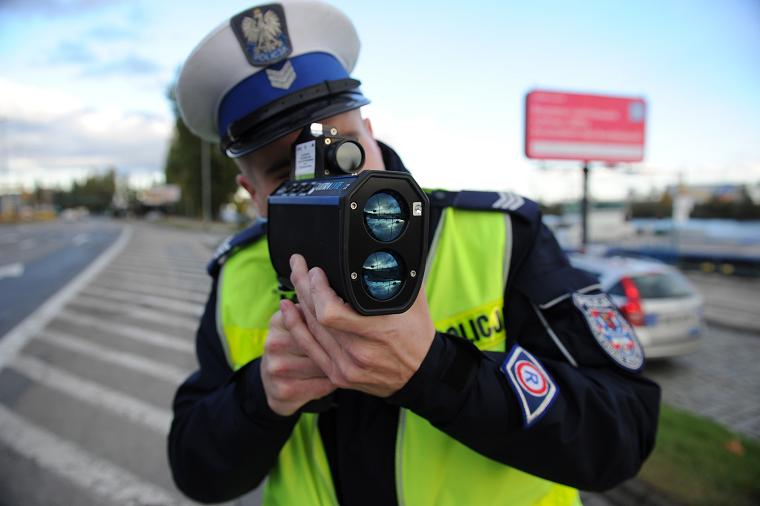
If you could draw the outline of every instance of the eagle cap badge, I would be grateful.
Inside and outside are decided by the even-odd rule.
[[[289,36],[283,8],[281,4],[268,4],[244,11],[231,18],[230,23],[233,32],[238,40],[245,55],[251,65],[259,67],[268,66],[286,59],[292,52],[292,46]]]

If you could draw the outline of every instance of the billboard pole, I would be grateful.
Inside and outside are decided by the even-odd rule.
[[[584,161],[582,169],[583,176],[583,180],[582,184],[583,188],[582,192],[581,209],[581,249],[585,252],[588,242],[588,210],[589,200],[588,196],[589,166],[589,161]]]

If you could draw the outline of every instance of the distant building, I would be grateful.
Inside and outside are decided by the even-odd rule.
[[[734,184],[680,184],[667,186],[666,192],[672,199],[677,195],[684,195],[690,197],[695,204],[702,204],[716,200],[720,202],[728,203],[741,201],[748,194],[755,204],[760,202],[760,187],[754,185]]]
[[[138,201],[144,206],[149,207],[165,207],[178,203],[181,197],[181,190],[179,186],[174,184],[168,184],[153,187],[139,192],[137,196]]]
[[[22,202],[21,194],[8,194],[0,195],[0,220],[6,220],[15,219],[20,213]]]

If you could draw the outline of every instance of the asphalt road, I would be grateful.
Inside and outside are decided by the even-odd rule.
[[[211,252],[210,237],[196,231],[181,231],[137,222],[113,245],[126,245],[119,251],[108,249],[104,268],[81,286],[25,340],[18,352],[0,361],[0,505],[188,504],[187,500],[174,488],[166,458],[166,436],[171,418],[171,402],[177,386],[195,368],[194,331],[211,283],[203,268]],[[702,348],[693,355],[656,364],[649,372],[662,384],[665,400],[724,422],[753,436],[760,426],[755,393],[760,386],[756,364],[760,359],[760,334],[709,325]],[[112,241],[122,225],[98,221],[73,224],[46,249],[43,242],[24,257],[19,244],[0,251],[15,252],[4,265],[22,261],[26,265],[53,255],[50,271],[61,270],[57,255],[68,258],[91,240],[77,234],[90,234],[94,243],[100,240],[95,231],[103,230],[103,241]],[[588,505],[635,504],[625,494],[622,502],[612,500],[609,495],[583,494]],[[725,283],[719,303],[739,292],[747,300],[745,292]],[[48,295],[55,290],[46,278],[33,278],[43,285],[37,291]],[[255,492],[235,504],[248,506],[260,503]],[[24,293],[18,283],[9,292]],[[3,287],[4,300],[14,302]],[[49,225],[39,226],[40,238]],[[64,289],[49,300],[60,299]],[[737,302],[731,305],[752,312]]]
[[[13,225],[0,225],[0,337],[5,334],[38,307],[50,296],[55,293],[102,252],[118,235],[122,225],[106,220],[88,219],[83,221],[69,222],[58,220],[50,222]]]

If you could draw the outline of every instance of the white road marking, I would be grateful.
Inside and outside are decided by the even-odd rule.
[[[200,304],[204,304],[207,300],[208,296],[206,292],[200,293],[196,291],[179,289],[156,284],[150,285],[146,283],[132,282],[126,280],[102,279],[107,277],[103,276],[89,286],[103,288],[110,290],[114,289],[123,292],[128,292],[138,294],[145,294]],[[155,280],[157,284],[161,280]]]
[[[204,271],[200,269],[196,272],[177,272],[170,269],[155,268],[142,266],[140,267],[134,267],[123,264],[113,264],[109,266],[109,271],[117,272],[130,273],[150,274],[159,277],[166,277],[174,279],[192,280],[198,282],[208,282],[210,279],[208,275]]]
[[[165,272],[172,272],[176,274],[206,275],[206,264],[202,262],[197,262],[191,265],[168,261],[153,262],[143,261],[142,259],[136,260],[127,260],[121,259],[112,265],[115,267],[129,268],[139,270],[147,269],[148,270],[157,270]]]
[[[41,330],[78,291],[95,277],[127,244],[132,234],[131,226],[125,226],[116,242],[111,246],[85,269],[35,311],[12,329],[0,340],[0,370],[26,343],[31,337]]]
[[[147,427],[163,435],[167,434],[171,423],[172,415],[169,411],[151,405],[145,402],[99,384],[79,377],[36,358],[22,354],[16,357],[8,366],[23,375],[47,387],[61,392],[66,395],[107,410],[115,414]]]
[[[93,297],[80,295],[69,304],[84,306],[88,308],[95,308],[114,313],[118,316],[124,316],[135,319],[149,321],[180,328],[193,332],[197,329],[198,324],[196,320],[185,316],[178,316],[122,303],[108,301]]]
[[[195,303],[185,302],[158,296],[137,294],[126,292],[122,292],[116,289],[109,289],[90,286],[81,292],[84,295],[93,295],[97,297],[146,306],[151,306],[157,309],[164,309],[179,313],[183,313],[197,318],[201,316],[203,312],[203,306]]]
[[[19,249],[22,250],[28,250],[33,248],[36,244],[36,240],[32,239],[24,239],[26,240],[22,240],[19,244]]]
[[[8,234],[4,234],[0,235],[0,243],[10,243],[15,242],[19,239],[19,234],[17,233],[6,233]]]
[[[76,246],[79,246],[89,241],[89,234],[84,233],[80,233],[75,236],[72,241]]]
[[[125,279],[128,282],[136,282],[147,287],[164,287],[175,290],[179,290],[201,294],[206,297],[209,292],[211,285],[211,277],[202,282],[196,281],[184,281],[180,279],[171,279],[161,278],[155,275],[144,273],[129,273],[113,271],[104,271],[97,281],[103,280],[109,283],[118,283]]]
[[[154,504],[169,505],[189,503],[174,496],[163,488],[142,480],[126,470],[91,454],[80,447],[29,422],[0,404],[0,441],[6,446],[43,469],[60,476],[97,497],[104,503],[123,504]]]
[[[140,373],[149,375],[159,379],[165,380],[173,384],[177,385],[186,379],[190,371],[186,371],[171,365],[145,358],[135,354],[113,350],[88,340],[57,331],[46,329],[38,336],[42,341],[98,360],[127,368]]]
[[[0,279],[6,278],[10,278],[21,277],[25,270],[24,264],[20,262],[14,262],[16,263],[7,264],[0,267]]]
[[[122,337],[160,347],[189,354],[194,354],[194,346],[191,339],[184,339],[172,336],[156,331],[123,324],[99,318],[80,312],[68,309],[66,309],[57,315],[56,320],[61,320],[78,325],[100,332],[117,334]]]

